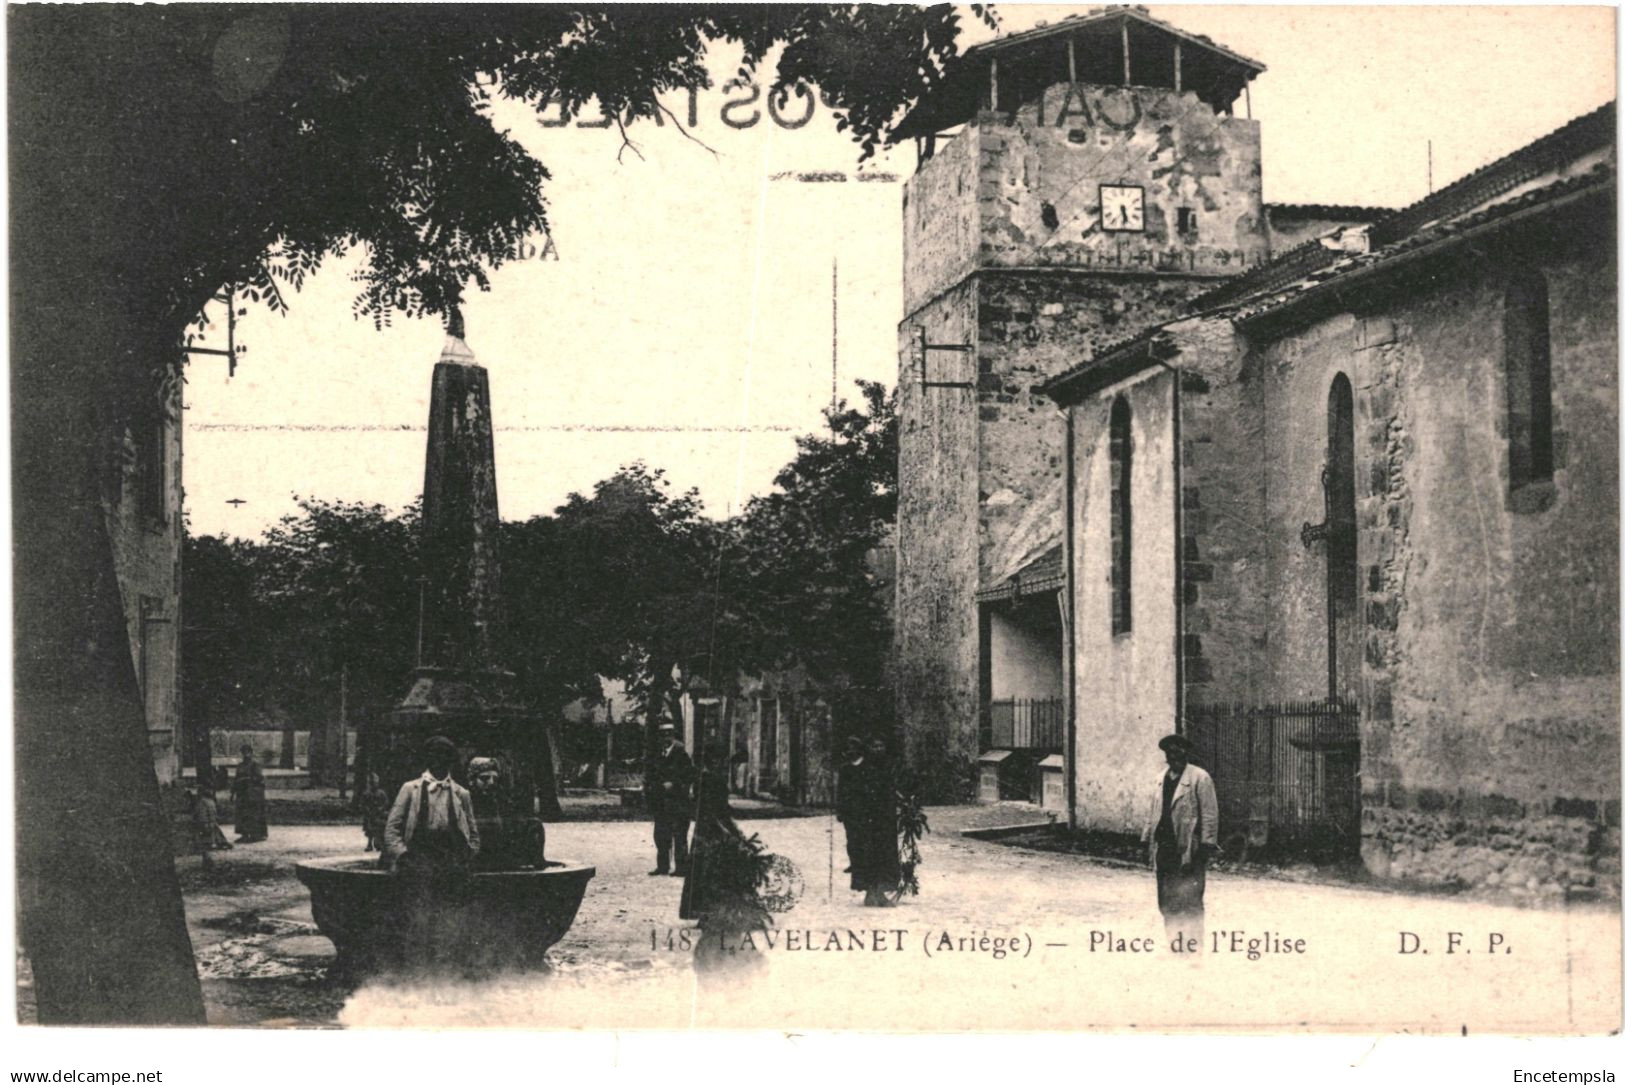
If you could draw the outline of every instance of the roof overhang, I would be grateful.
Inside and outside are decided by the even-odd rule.
[[[1220,112],[1228,108],[1265,66],[1201,36],[1182,31],[1136,7],[1107,7],[971,47],[947,67],[939,83],[908,112],[891,133],[891,141],[927,136],[968,123],[983,108],[995,63],[998,67],[1001,103],[1007,110],[1033,99],[1049,87],[1074,80],[1087,84],[1174,87],[1175,53],[1179,54],[1180,85]],[[1123,42],[1128,41],[1130,79],[1123,79]]]
[[[1554,217],[1567,210],[1577,210],[1583,205],[1600,204],[1613,215],[1617,180],[1611,173],[1590,182],[1579,184],[1569,190],[1459,228],[1441,229],[1438,235],[1391,254],[1374,253],[1375,259],[1341,272],[1258,309],[1236,314],[1234,324],[1250,333],[1278,331],[1282,325],[1297,325],[1334,312],[1360,308],[1365,298],[1431,273],[1445,261],[1481,257],[1487,250],[1509,243],[1510,238],[1528,231],[1549,230]],[[1578,224],[1577,230],[1586,236],[1599,236],[1600,227],[1594,219]],[[1613,235],[1611,223],[1603,233],[1611,239]]]
[[[1178,347],[1166,333],[1165,326],[1157,326],[1148,332],[1115,346],[1108,347],[1094,357],[1040,385],[1037,390],[1063,407],[1078,403],[1092,394],[1137,374],[1155,365],[1162,365],[1179,354]]]

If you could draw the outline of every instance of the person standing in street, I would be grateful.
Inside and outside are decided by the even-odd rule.
[[[657,864],[650,876],[671,874],[685,876],[689,865],[689,830],[693,807],[694,766],[682,743],[678,740],[675,725],[667,720],[659,726],[659,749],[649,764],[645,777],[645,792],[654,826],[654,838],[657,851]],[[675,867],[671,862],[675,849]]]
[[[216,801],[211,778],[198,783],[190,796],[194,846],[200,856],[203,868],[210,868],[213,864],[211,853],[216,850],[230,850],[233,846],[226,839],[219,827]]]
[[[855,823],[857,811],[857,789],[862,773],[865,751],[863,740],[855,734],[847,739],[845,745],[845,755],[836,775],[836,819],[842,823],[845,835],[845,844],[848,863],[842,873],[853,874],[855,855]]]
[[[442,736],[434,736],[425,743],[422,756],[427,767],[421,776],[403,783],[385,822],[383,863],[394,871],[410,874],[432,882],[454,882],[466,876],[481,845],[471,795],[451,775],[460,755],[454,743]]]
[[[366,838],[366,850],[382,852],[383,847],[384,827],[391,805],[391,799],[383,788],[376,772],[367,772],[366,787],[360,797],[363,830]]]
[[[423,965],[455,959],[469,947],[471,931],[460,913],[472,886],[473,865],[482,845],[470,793],[451,777],[461,757],[457,745],[444,736],[433,736],[423,746],[424,773],[402,784],[385,824],[382,864],[404,883],[400,907],[386,921],[399,925],[403,932],[402,941]]]
[[[1143,834],[1156,876],[1158,903],[1169,939],[1183,938],[1188,946],[1194,942],[1194,953],[1201,953],[1204,930],[1205,875],[1209,859],[1218,854],[1218,803],[1213,779],[1204,769],[1190,763],[1191,742],[1176,733],[1159,741],[1167,766],[1158,779]]]
[[[268,839],[265,778],[255,758],[253,747],[246,743],[241,746],[241,759],[231,785],[234,822],[238,843],[256,843]]]
[[[885,740],[877,736],[870,740],[861,758],[851,766],[848,776],[851,795],[846,815],[851,853],[851,889],[865,892],[864,907],[892,907],[891,895],[897,892],[901,873],[898,840],[897,796]]]

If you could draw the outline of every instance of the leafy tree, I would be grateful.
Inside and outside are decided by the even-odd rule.
[[[889,611],[872,573],[869,554],[887,540],[896,515],[897,425],[894,400],[879,383],[860,382],[864,410],[843,403],[826,413],[828,433],[797,438],[797,456],[775,477],[776,492],[751,500],[737,527],[738,564],[744,576],[749,628],[739,639],[754,648],[749,664],[757,670],[800,664],[816,677],[874,686],[881,681],[891,639]]]
[[[182,629],[181,705],[190,758],[200,775],[210,767],[209,724],[214,720],[236,718],[255,701],[252,673],[258,669],[265,628],[255,590],[254,571],[258,547],[250,541],[186,535],[182,561],[186,576]]]
[[[300,515],[284,517],[260,545],[254,579],[266,631],[260,661],[263,685],[289,717],[314,720],[334,716],[341,673],[347,676],[348,696],[354,705],[378,706],[399,700],[405,678],[414,662],[419,592],[419,510],[416,503],[398,516],[378,504],[299,500]]]
[[[688,674],[722,674],[733,649],[717,633],[728,629],[737,604],[729,597],[732,580],[718,563],[727,561],[733,527],[704,518],[697,492],[674,493],[663,471],[640,463],[629,464],[595,486],[591,496],[573,493],[551,518],[538,518],[516,530],[518,545],[509,545],[503,559],[510,595],[510,629],[517,650],[530,656],[532,674],[563,676],[573,694],[594,696],[600,675],[622,680],[650,726],[673,711],[673,666]]]
[[[301,499],[298,514],[286,516],[259,542],[202,537],[186,539],[187,591],[182,701],[191,740],[202,743],[214,722],[254,711],[282,717],[289,733],[283,747],[291,753],[291,733],[299,722],[339,718],[341,682],[346,685],[350,719],[398,700],[414,660],[418,596],[418,505],[396,516],[381,505]]]
[[[355,310],[382,324],[395,312],[444,316],[455,328],[460,295],[545,223],[544,168],[488,122],[485,94],[504,93],[534,104],[557,98],[571,111],[596,97],[615,117],[653,109],[657,94],[705,85],[707,42],[739,41],[750,69],[783,42],[773,84],[814,83],[845,113],[843,123],[868,151],[902,104],[937,85],[954,54],[957,18],[950,8],[791,5],[567,7],[531,6],[38,5],[7,10],[11,163],[13,498],[18,514],[14,553],[20,913],[42,1022],[197,1023],[203,1008],[144,730],[102,503],[116,477],[116,447],[133,422],[173,408],[187,328],[223,286],[235,285],[279,308],[327,254],[358,246],[369,255]]]

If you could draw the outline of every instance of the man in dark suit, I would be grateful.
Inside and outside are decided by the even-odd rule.
[[[648,873],[652,876],[671,874],[685,876],[689,863],[688,839],[693,799],[691,790],[695,775],[693,765],[671,722],[664,722],[659,726],[660,748],[649,764],[645,777],[645,793],[654,824],[654,835],[657,852],[657,867]],[[675,868],[669,862],[675,846]]]

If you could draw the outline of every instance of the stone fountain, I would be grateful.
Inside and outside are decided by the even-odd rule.
[[[554,746],[548,725],[522,698],[515,675],[501,664],[499,631],[502,622],[497,537],[499,525],[488,375],[459,336],[450,335],[434,370],[427,445],[421,535],[423,570],[418,661],[402,702],[380,718],[363,727],[358,758],[391,795],[424,770],[419,754],[428,737],[441,734],[457,744],[461,758],[453,776],[472,790],[484,845],[467,893],[447,905],[436,953],[482,967],[537,964],[572,924],[594,867],[546,858],[542,819],[559,813]],[[342,964],[363,970],[403,963],[415,948],[403,944],[402,932],[423,927],[400,877],[380,867],[377,857],[362,855],[300,862],[296,874],[310,890],[315,922],[337,949]],[[469,780],[467,767],[477,759],[480,780]]]

